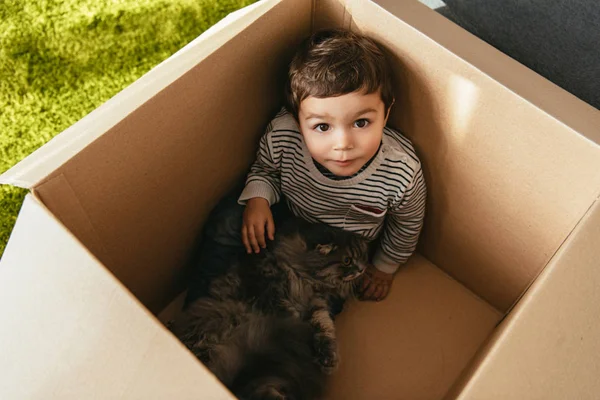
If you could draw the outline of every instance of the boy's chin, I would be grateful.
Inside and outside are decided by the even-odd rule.
[[[350,177],[354,175],[359,171],[362,166],[363,165],[354,166],[356,165],[351,165],[346,167],[342,167],[335,165],[328,167],[328,170],[334,174],[339,177]]]
[[[336,176],[341,177],[346,177],[346,178],[350,177],[354,175],[359,171],[357,170],[355,171],[348,172],[344,171],[330,171],[333,172]]]

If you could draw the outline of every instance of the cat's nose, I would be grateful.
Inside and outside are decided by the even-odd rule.
[[[362,275],[365,271],[367,266],[367,264],[363,262],[356,262],[358,263],[354,264],[350,270],[350,273],[345,276],[344,281],[351,281],[357,278]]]

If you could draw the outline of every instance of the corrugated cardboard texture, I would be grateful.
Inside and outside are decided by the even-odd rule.
[[[155,312],[165,306],[181,288],[182,267],[203,220],[216,201],[245,170],[253,159],[257,141],[266,123],[280,105],[284,73],[294,47],[310,30],[310,3],[287,0],[277,5],[245,30],[168,87],[151,99],[82,151],[51,176],[63,176],[110,257],[97,256],[145,305]],[[78,228],[70,225],[69,211],[56,206],[51,210],[74,232]],[[43,198],[53,197],[56,203],[63,201],[61,193],[47,188]]]
[[[593,209],[571,236],[502,325],[501,331],[493,346],[481,357],[483,361],[457,399],[485,399],[489,400],[520,399],[574,399],[597,400],[600,392],[600,326],[599,322],[600,286],[600,203],[596,203]]]
[[[103,267],[53,216],[30,195],[27,195],[17,223],[0,264],[0,398],[8,400],[125,399],[233,399],[230,395],[202,365],[137,301]]]
[[[340,369],[332,378],[327,398],[339,400],[392,399],[441,399],[501,317],[500,313],[460,285],[422,257],[417,255],[396,276],[390,296],[384,302],[353,302],[348,304],[336,322],[337,332],[340,345]]]
[[[492,64],[503,72],[502,77],[519,76],[532,72],[513,60],[490,50],[479,55],[472,52],[474,38],[418,2],[382,2],[407,22],[400,21],[390,14],[378,12],[378,6],[369,2],[351,1],[350,11],[357,27],[383,42],[393,54],[395,69],[399,72],[398,101],[390,122],[401,129],[413,140],[424,163],[429,198],[425,231],[421,240],[421,249],[426,257],[499,309],[507,310],[546,264],[600,192],[600,147],[515,94],[481,71]],[[580,112],[589,108],[559,88],[546,82],[537,95],[565,99],[565,106]],[[600,139],[600,113],[582,113],[598,120],[597,126],[581,124],[590,138]],[[441,40],[459,54],[468,54],[473,66],[436,43]],[[427,30],[435,42],[408,24]]]

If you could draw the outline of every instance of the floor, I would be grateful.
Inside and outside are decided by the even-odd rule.
[[[422,3],[428,6],[433,9],[434,9],[445,6],[445,3],[441,0],[418,0]]]

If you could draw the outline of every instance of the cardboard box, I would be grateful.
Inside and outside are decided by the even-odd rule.
[[[265,0],[234,13],[4,174],[0,182],[30,188],[0,266],[0,399],[226,399],[232,397],[161,323],[185,287],[184,265],[208,211],[251,163],[259,136],[282,100],[281,90],[287,65],[296,45],[314,29],[340,25],[372,35],[389,49],[398,76],[397,103],[390,121],[413,141],[423,161],[429,192],[427,219],[417,255],[397,274],[391,296],[381,304],[352,302],[337,321],[342,363],[329,384],[328,399],[593,399],[600,391],[598,292],[600,281],[600,213],[597,201],[600,190],[600,113],[415,1],[317,0]]]

